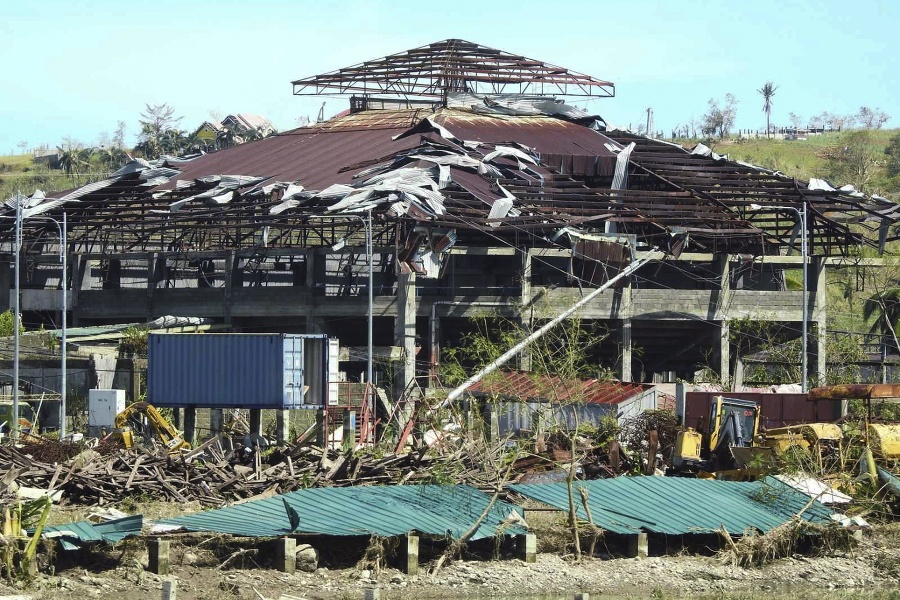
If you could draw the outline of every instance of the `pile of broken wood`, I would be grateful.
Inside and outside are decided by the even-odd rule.
[[[197,448],[180,455],[169,455],[163,447],[149,448],[138,446],[132,449],[83,449],[72,457],[72,447],[55,448],[60,442],[0,446],[0,471],[7,490],[14,482],[20,486],[61,493],[65,502],[71,504],[110,505],[130,496],[148,499],[182,502],[198,501],[205,506],[218,507],[237,500],[292,491],[308,487],[416,483],[427,483],[435,481],[432,471],[436,463],[453,462],[454,473],[461,475],[460,480],[476,479],[481,470],[479,465],[466,463],[459,454],[432,456],[423,451],[381,454],[369,451],[326,451],[314,446],[291,446],[274,450],[266,456],[232,443],[223,443],[222,438],[214,438]]]

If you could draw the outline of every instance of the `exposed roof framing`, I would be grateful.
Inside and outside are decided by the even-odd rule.
[[[782,249],[799,245],[796,228],[796,213],[783,207],[800,210],[806,204],[809,230],[809,247],[812,254],[829,255],[846,254],[851,246],[861,244],[879,247],[886,241],[899,239],[888,235],[888,226],[895,223],[900,214],[896,205],[878,203],[862,195],[810,189],[809,184],[774,171],[699,152],[695,153],[676,145],[621,131],[608,131],[604,134],[623,145],[634,142],[636,146],[631,156],[635,176],[631,181],[636,185],[664,184],[671,189],[687,192],[697,198],[716,202],[755,227],[765,231]],[[644,183],[637,183],[634,179],[643,179]]]
[[[811,255],[846,255],[855,244],[876,246],[889,239],[897,208],[842,192],[817,190],[784,175],[691,152],[677,146],[618,131],[604,132],[554,117],[509,117],[477,115],[448,108],[433,113],[413,110],[356,114],[186,161],[168,159],[152,165],[133,163],[108,180],[90,184],[56,199],[29,199],[29,214],[54,214],[66,206],[72,251],[94,253],[229,250],[252,252],[268,249],[328,246],[349,235],[348,246],[362,246],[364,237],[358,216],[372,209],[376,247],[399,247],[416,226],[452,229],[459,245],[568,245],[561,232],[577,235],[608,231],[632,235],[645,244],[676,250],[688,240],[692,251],[775,254],[797,246],[796,217],[783,207],[807,207]],[[611,190],[612,174],[621,148],[633,142],[626,190]],[[10,241],[12,222],[0,222],[0,239]],[[51,231],[46,222],[26,221],[28,230],[42,228]]]
[[[615,95],[615,84],[557,66],[459,39],[449,39],[327,73],[293,81],[293,94],[299,95],[342,94],[346,93],[385,94],[402,97],[433,97],[446,101],[448,94],[456,91],[477,94],[515,94],[610,97]]]

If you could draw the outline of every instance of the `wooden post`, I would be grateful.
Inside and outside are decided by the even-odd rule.
[[[402,566],[403,572],[409,575],[418,575],[419,560],[419,537],[417,533],[413,532],[409,532],[406,537],[406,546],[405,559]]]
[[[516,536],[516,542],[517,556],[526,563],[531,564],[536,563],[536,552],[537,548],[536,535],[529,533]]]
[[[296,567],[296,539],[291,537],[285,537],[276,541],[276,567],[278,571],[290,574],[295,573]]]
[[[169,550],[170,544],[169,540],[162,539],[158,538],[151,538],[147,541],[148,555],[148,571],[158,575],[169,575]]]
[[[177,581],[173,580],[167,580],[162,582],[162,600],[176,600],[177,590]]]

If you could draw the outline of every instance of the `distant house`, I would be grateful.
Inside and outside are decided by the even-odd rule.
[[[196,136],[200,139],[209,144],[214,144],[223,128],[220,122],[215,122],[205,121],[196,131]]]
[[[213,121],[204,121],[195,132],[196,136],[212,147],[225,147],[243,143],[251,137],[246,134],[252,132],[259,133],[250,138],[267,137],[277,131],[269,120],[261,116],[243,113],[227,115],[221,122]],[[227,136],[226,132],[231,132]]]

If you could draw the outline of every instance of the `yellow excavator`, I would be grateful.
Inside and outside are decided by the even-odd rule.
[[[127,448],[132,448],[135,444],[136,436],[139,436],[148,442],[153,439],[160,441],[168,450],[169,454],[176,454],[184,450],[190,450],[191,446],[183,437],[159,412],[156,408],[146,402],[137,402],[130,405],[116,416],[115,421],[114,439],[118,440]]]
[[[719,396],[712,398],[708,422],[702,416],[696,429],[688,427],[680,432],[676,438],[671,464],[667,474],[682,476],[715,477],[716,472],[721,475],[728,473],[733,475],[740,462],[749,462],[737,456],[742,450],[757,447],[760,417],[760,408],[756,402]]]

